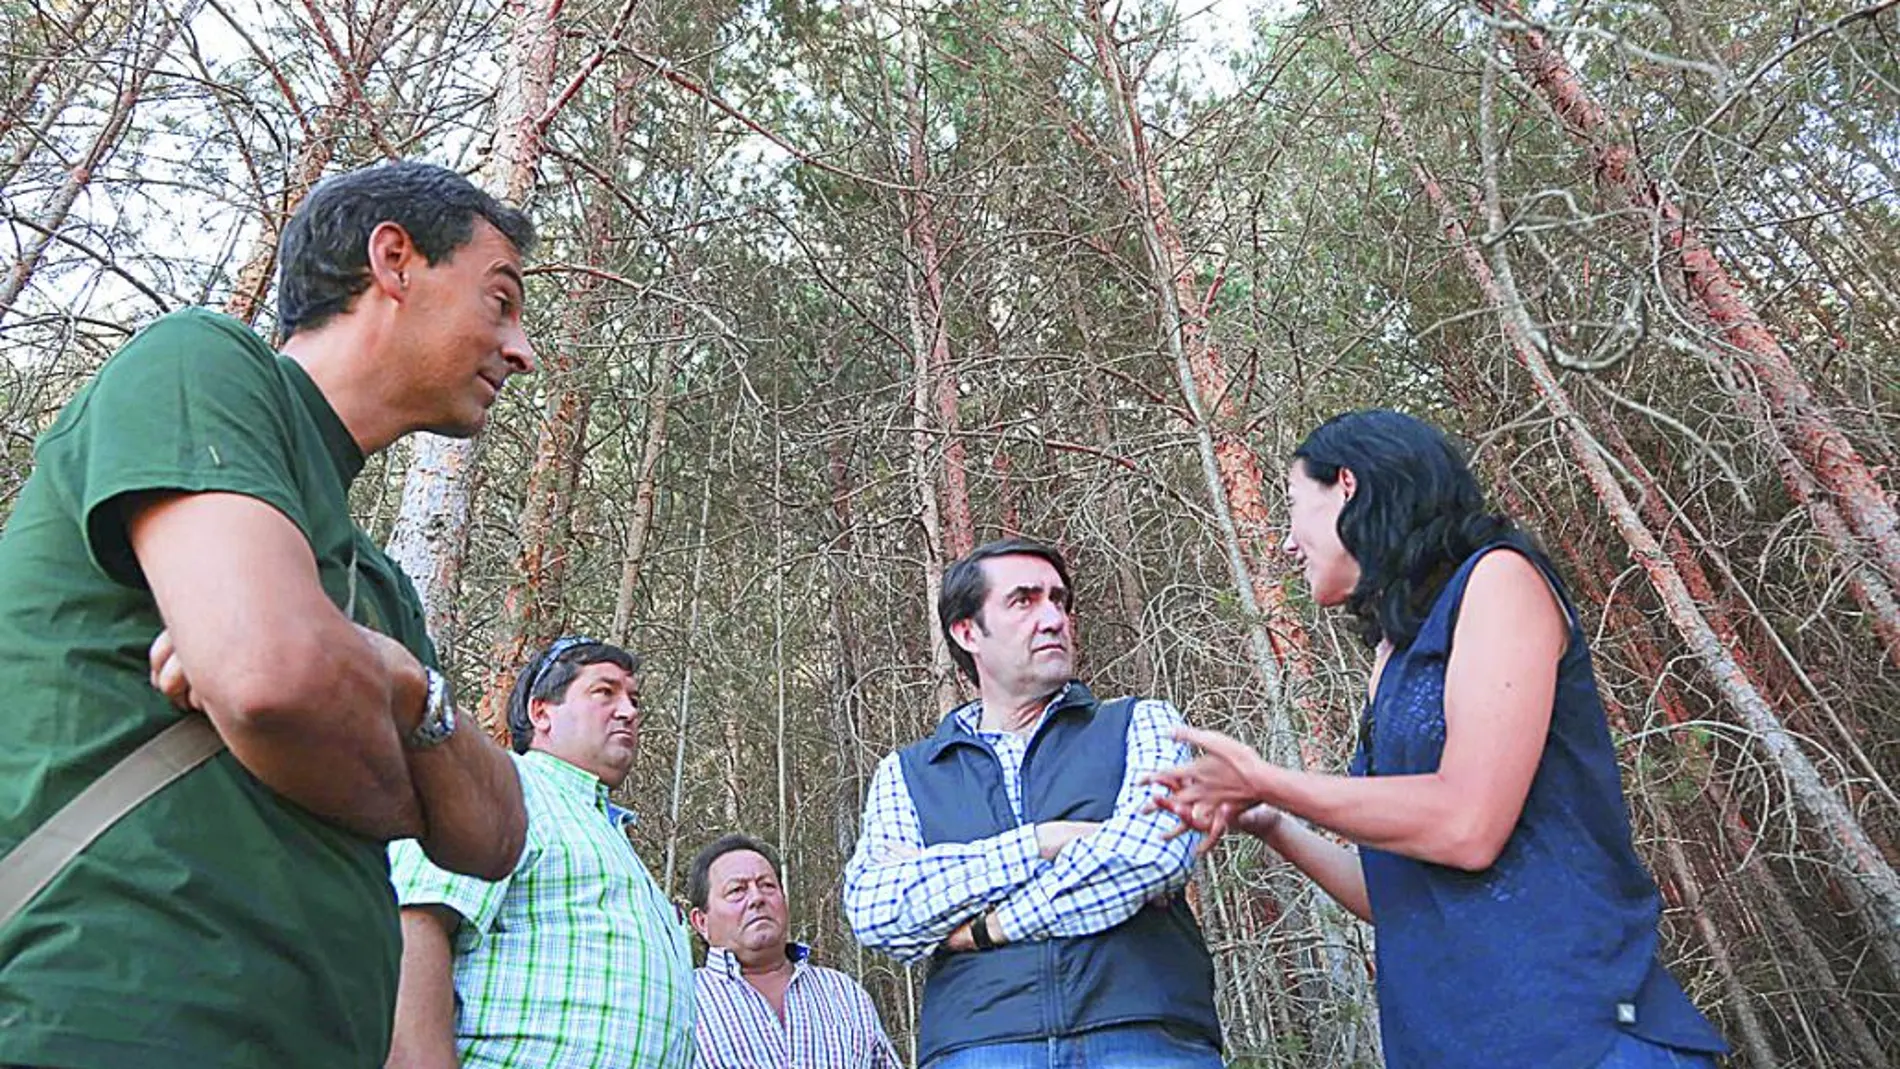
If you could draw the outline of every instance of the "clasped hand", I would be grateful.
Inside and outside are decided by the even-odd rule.
[[[193,679],[180,659],[168,627],[157,635],[148,650],[148,679],[152,687],[160,692],[180,711],[205,713],[202,697],[194,690]],[[401,678],[405,667],[414,675],[415,658],[396,640],[359,624],[354,624],[356,632],[367,644],[391,679]],[[411,720],[418,719],[422,711],[422,701],[403,701],[400,708],[415,710]],[[413,722],[397,724],[405,732],[415,727]]]

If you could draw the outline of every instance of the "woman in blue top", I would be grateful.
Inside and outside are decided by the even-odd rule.
[[[1328,420],[1299,445],[1289,472],[1290,530],[1284,549],[1299,562],[1320,606],[1346,606],[1376,652],[1357,748],[1348,777],[1283,769],[1220,733],[1186,729],[1179,736],[1204,750],[1197,760],[1153,777],[1172,792],[1156,801],[1213,841],[1232,827],[1260,837],[1352,912],[1375,925],[1382,1038],[1388,1066],[1436,1069],[1518,1067],[1710,1067],[1725,1045],[1657,959],[1659,895],[1634,850],[1616,761],[1579,619],[1547,557],[1509,519],[1489,512],[1463,456],[1439,430],[1391,411],[1361,411]],[[1303,824],[1307,821],[1358,844],[1354,851]]]

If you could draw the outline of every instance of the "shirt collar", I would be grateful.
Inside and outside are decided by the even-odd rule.
[[[982,702],[978,699],[955,709],[945,718],[936,734],[929,740],[924,755],[925,759],[934,761],[949,749],[959,744],[978,745],[975,740],[980,737],[978,729],[982,713]],[[1049,699],[1028,737],[1031,741],[1053,714],[1072,708],[1092,711],[1097,703],[1090,689],[1078,680],[1071,680]]]
[[[327,398],[301,365],[291,358],[280,353],[277,358],[292,386],[314,418],[329,457],[344,484],[348,486],[365,466],[365,456]]]
[[[595,775],[545,751],[531,749],[518,756],[562,791],[584,798],[603,813],[611,815],[614,808],[609,801],[609,790],[606,784]]]
[[[743,980],[742,968],[736,957],[728,948],[709,946],[705,963],[705,967],[730,979]],[[802,971],[810,954],[810,947],[792,940],[786,944],[786,952],[789,960],[794,963],[794,976]]]

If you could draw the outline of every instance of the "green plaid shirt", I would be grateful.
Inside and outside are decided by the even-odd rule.
[[[401,906],[444,904],[464,918],[455,932],[453,978],[457,1004],[457,1052],[463,1067],[535,1067],[539,1069],[691,1069],[694,1063],[694,979],[686,930],[609,812],[607,787],[596,776],[545,753],[532,751],[516,757],[529,820],[526,847],[512,877],[496,883],[450,874],[429,863],[413,840],[390,844],[392,880]]]

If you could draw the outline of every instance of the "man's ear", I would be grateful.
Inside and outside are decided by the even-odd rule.
[[[966,652],[973,653],[976,643],[975,633],[978,627],[975,617],[970,617],[954,622],[951,627],[950,638],[957,646]]]
[[[529,700],[528,713],[530,722],[538,734],[546,734],[550,731],[552,718],[550,710],[551,704],[547,699],[535,698]]]
[[[419,263],[425,262],[412,238],[402,226],[392,221],[380,222],[372,231],[367,242],[368,269],[371,277],[371,285],[393,300],[400,302],[405,298],[409,280],[409,272]]]
[[[703,910],[696,907],[690,910],[688,914],[688,922],[695,932],[710,945],[710,941],[707,932],[707,913]]]

